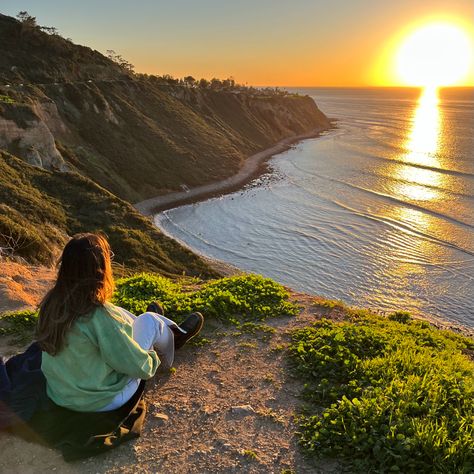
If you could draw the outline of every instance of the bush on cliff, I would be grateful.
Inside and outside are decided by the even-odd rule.
[[[339,322],[324,320],[294,333],[290,352],[297,371],[305,381],[304,397],[309,405],[300,418],[301,443],[308,452],[317,456],[335,456],[351,459],[355,470],[369,472],[471,472],[474,467],[474,388],[473,380],[474,364],[467,354],[473,354],[474,341],[451,332],[436,330],[426,323],[398,316],[388,319],[364,313],[353,313],[350,321]]]
[[[206,283],[195,289],[188,289],[182,284],[157,275],[149,274],[141,274],[118,280],[114,301],[118,305],[123,307],[136,314],[144,312],[149,302],[156,300],[161,302],[167,315],[175,317],[179,320],[181,316],[194,311],[199,311],[207,316],[225,320],[231,320],[236,317],[243,319],[263,319],[267,317],[285,314],[293,315],[297,313],[298,308],[288,301],[289,294],[284,287],[270,279],[255,275],[238,276],[219,279]]]

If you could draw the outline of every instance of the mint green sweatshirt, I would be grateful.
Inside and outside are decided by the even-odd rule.
[[[47,380],[47,394],[58,405],[77,411],[95,411],[108,405],[112,400],[125,386],[130,379],[149,379],[154,375],[160,363],[159,359],[155,351],[142,349],[133,339],[132,325],[122,316],[121,309],[107,302],[105,305],[97,308],[89,315],[79,318],[68,332],[64,348],[57,355],[52,356],[43,351],[41,368]]]

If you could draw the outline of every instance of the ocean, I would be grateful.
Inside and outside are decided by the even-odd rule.
[[[230,263],[244,270],[262,274],[300,291],[386,312],[406,309],[415,315],[442,319],[474,328],[474,89],[443,89],[439,91],[402,88],[342,89],[336,88],[308,88],[291,91],[310,95],[326,115],[337,120],[337,127],[318,138],[303,141],[269,160],[269,173],[240,191],[225,196],[163,212],[155,217],[156,224],[167,233],[201,254]]]

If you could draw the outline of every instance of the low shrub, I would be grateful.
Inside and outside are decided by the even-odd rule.
[[[0,103],[10,104],[14,104],[16,101],[11,97],[7,95],[0,94]]]
[[[51,264],[54,258],[55,242],[53,239],[47,240],[45,236],[40,233],[37,228],[33,225],[17,211],[4,204],[0,204],[0,256],[19,256],[33,263],[42,263]],[[52,227],[48,224],[47,229],[52,231]],[[51,232],[54,238],[55,233]]]
[[[412,320],[412,318],[409,312],[403,311],[397,311],[393,313],[391,313],[388,317],[388,319],[402,323],[407,323]]]
[[[23,311],[8,312],[0,315],[0,335],[13,336],[15,342],[20,343],[26,342],[32,338],[34,330],[36,326],[38,315],[37,311],[29,310],[21,310]]]
[[[366,313],[345,322],[320,321],[309,327],[294,332],[290,352],[296,371],[306,381],[303,396],[308,403],[307,410],[299,417],[301,444],[308,452],[316,456],[336,456],[349,459],[355,470],[373,472],[432,472],[469,473],[474,469],[474,386],[473,381],[474,363],[461,351],[474,348],[474,341],[454,333],[435,329],[423,322],[414,321],[402,314],[388,319]]]
[[[279,284],[270,279],[255,275],[239,276],[219,279],[204,284],[196,290],[187,290],[183,283],[175,282],[158,275],[144,273],[117,281],[114,303],[127,309],[136,314],[144,312],[149,302],[157,300],[162,304],[166,313],[173,317],[179,317],[194,311],[199,311],[207,316],[229,321],[236,317],[243,319],[264,319],[270,316],[277,316],[285,314],[294,315],[298,312],[298,307],[288,301],[289,293]]]

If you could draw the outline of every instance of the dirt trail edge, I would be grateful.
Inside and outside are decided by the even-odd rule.
[[[312,462],[304,457],[297,446],[294,418],[299,406],[300,383],[292,376],[285,350],[291,329],[306,325],[321,316],[321,309],[312,305],[313,297],[294,293],[292,299],[305,307],[298,317],[280,317],[269,320],[254,334],[242,333],[233,326],[224,326],[209,320],[204,331],[205,342],[200,346],[186,346],[177,353],[174,373],[160,371],[148,385],[146,396],[148,412],[142,437],[101,456],[70,464],[65,463],[56,451],[4,434],[0,434],[0,472],[28,474],[37,472],[86,473],[270,473],[295,472],[299,474],[340,472],[341,466],[335,462]]]

